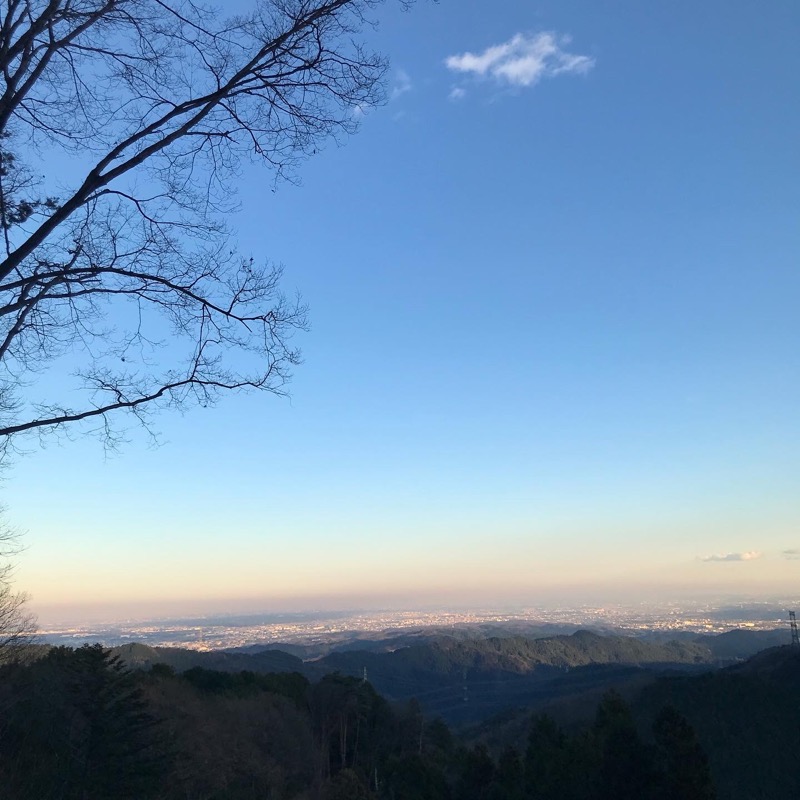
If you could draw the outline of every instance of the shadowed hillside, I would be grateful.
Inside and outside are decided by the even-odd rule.
[[[589,692],[596,700],[604,689],[666,669],[694,670],[707,668],[715,661],[708,646],[690,642],[654,642],[630,637],[602,636],[583,629],[572,634],[535,638],[511,635],[486,638],[444,636],[438,633],[421,638],[394,637],[375,641],[375,650],[340,650],[318,659],[303,662],[296,656],[271,648],[232,652],[203,652],[132,644],[113,649],[129,666],[146,669],[160,662],[180,672],[195,667],[232,672],[245,670],[257,673],[274,672],[300,672],[315,681],[333,672],[361,679],[365,670],[370,683],[390,700],[418,699],[423,710],[452,722],[479,721],[510,707],[525,706],[538,707],[552,699]]]
[[[256,672],[289,672],[302,671],[303,663],[301,659],[285,652],[273,650],[261,650],[255,653],[244,654],[221,651],[200,651],[169,647],[153,647],[137,643],[133,643],[113,648],[112,652],[120,657],[130,668],[141,669],[148,669],[155,664],[165,664],[179,672],[195,667],[228,672],[236,672],[246,670]]]
[[[653,718],[657,709],[668,703],[676,708],[691,722],[708,755],[720,798],[727,800],[739,800],[800,797],[800,770],[795,762],[800,746],[800,698],[795,694],[800,681],[800,649],[784,646],[765,650],[741,664],[691,678],[677,676],[660,680],[645,688],[634,706],[635,712],[645,723]]]

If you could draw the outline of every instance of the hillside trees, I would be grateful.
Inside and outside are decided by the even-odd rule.
[[[19,552],[20,546],[18,533],[5,522],[0,515],[0,665],[17,657],[24,646],[28,644],[35,627],[34,617],[26,611],[25,605],[27,598],[25,594],[15,590],[13,583],[13,557]]]
[[[713,800],[716,796],[711,778],[708,758],[698,741],[694,730],[685,718],[674,707],[666,706],[660,712],[654,723],[653,731],[660,750],[665,778],[662,789],[662,797],[666,800]]]
[[[170,754],[157,721],[150,713],[134,678],[109,651],[96,644],[75,650],[63,647],[53,648],[43,657],[29,665],[17,664],[5,666],[0,675],[0,774],[5,798],[37,798],[135,798],[141,800],[162,796],[160,788],[170,763]]]
[[[127,672],[114,654],[97,645],[73,650],[61,647],[40,651],[38,660],[0,666],[0,784],[9,800],[46,800],[50,798],[154,798],[184,800],[279,798],[332,800],[360,798],[378,800],[598,800],[633,796],[639,800],[714,800],[707,760],[690,724],[672,708],[659,710],[649,736],[649,716],[635,725],[631,710],[617,693],[604,696],[592,727],[565,733],[547,716],[532,719],[524,756],[512,745],[487,747],[485,743],[459,741],[442,721],[426,721],[422,735],[408,722],[417,718],[418,706],[392,706],[365,682],[333,674],[312,683],[298,674],[225,673],[196,668],[181,673],[157,664],[148,671]],[[744,760],[732,777],[740,782],[752,769],[753,758]],[[493,739],[493,722],[481,731]]]
[[[224,222],[238,171],[251,161],[267,165],[274,180],[294,177],[298,164],[327,140],[355,130],[359,110],[380,101],[384,60],[361,47],[356,38],[376,0],[262,0],[249,12],[228,18],[193,0],[8,0],[0,11],[0,64],[5,78],[0,103],[0,407],[0,443],[6,451],[22,433],[48,434],[84,421],[114,443],[113,412],[126,412],[145,422],[148,409],[212,404],[225,391],[250,389],[281,393],[299,356],[291,336],[306,325],[306,308],[280,293],[280,267],[239,255]],[[39,380],[57,365],[59,381]]]

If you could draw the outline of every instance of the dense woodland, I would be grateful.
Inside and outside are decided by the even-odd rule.
[[[351,647],[347,642],[323,655],[312,651],[302,657],[274,649],[254,646],[235,651],[199,651],[170,647],[153,647],[132,643],[113,649],[129,666],[147,670],[154,664],[164,663],[181,672],[194,667],[231,672],[300,672],[313,683],[334,672],[362,679],[365,671],[373,687],[388,700],[399,704],[416,698],[425,714],[457,726],[480,723],[509,708],[545,710],[557,700],[562,716],[565,703],[576,707],[569,717],[587,724],[603,693],[610,688],[648,683],[666,670],[695,673],[743,658],[764,648],[763,637],[748,635],[731,642],[729,635],[690,638],[669,642],[579,630],[569,635],[524,635],[501,628],[482,633],[466,632],[421,631],[412,636],[383,636]],[[717,654],[720,649],[728,655],[723,659]],[[784,642],[786,632],[776,632]]]
[[[98,645],[78,649],[52,648],[32,662],[7,665],[0,672],[0,779],[4,797],[23,800],[125,798],[350,800],[386,798],[390,800],[625,800],[797,796],[798,782],[790,757],[799,744],[798,704],[786,702],[786,685],[800,676],[800,660],[790,647],[768,651],[741,666],[697,676],[676,676],[655,681],[629,701],[613,690],[603,695],[588,725],[563,728],[550,715],[528,714],[524,728],[503,740],[503,721],[486,722],[483,729],[499,735],[475,740],[453,732],[442,720],[425,716],[416,701],[390,705],[368,682],[334,673],[313,682],[298,673],[225,672],[194,667],[180,673],[164,663],[131,672],[116,655]]]

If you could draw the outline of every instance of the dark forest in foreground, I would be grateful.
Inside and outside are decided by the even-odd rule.
[[[800,676],[800,655],[794,648],[774,648],[730,668],[621,682],[588,705],[591,694],[553,697],[548,715],[522,708],[469,730],[453,730],[414,700],[391,703],[362,679],[333,673],[313,680],[296,672],[217,671],[194,666],[181,673],[163,663],[130,672],[118,656],[98,646],[77,649],[53,648],[31,663],[9,665],[0,670],[0,781],[4,797],[35,800],[97,798],[331,800],[365,798],[395,800],[564,800],[720,798],[721,800],[800,796],[800,780],[792,758],[800,744],[800,710],[789,694]],[[583,722],[572,712],[575,699],[584,709]]]

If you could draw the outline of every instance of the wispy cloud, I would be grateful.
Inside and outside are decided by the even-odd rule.
[[[567,74],[583,74],[592,69],[595,63],[594,58],[567,52],[563,47],[569,44],[571,38],[551,32],[541,32],[528,35],[519,32],[506,42],[491,46],[479,53],[467,52],[450,56],[445,61],[447,68],[454,72],[492,78],[499,83],[517,87],[531,87],[544,78]]]
[[[411,79],[408,73],[403,70],[397,70],[390,94],[390,99],[395,100],[404,94],[411,91],[413,87]]]
[[[463,99],[466,95],[466,90],[461,87],[455,86],[457,87],[453,87],[448,96],[449,100],[456,101]]]
[[[800,549],[796,549],[786,549],[782,551],[782,555],[785,559],[790,560],[800,560]]]
[[[755,560],[761,558],[763,553],[756,551],[749,551],[745,552],[734,552],[722,554],[717,554],[701,557],[700,560],[704,562],[738,562]]]

